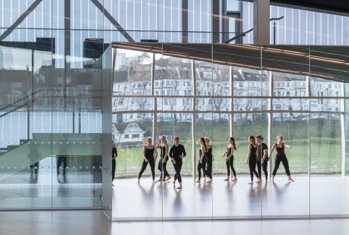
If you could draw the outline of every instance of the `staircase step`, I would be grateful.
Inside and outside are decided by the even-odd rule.
[[[0,148],[0,155],[4,154],[8,151],[7,148]]]
[[[18,145],[8,145],[7,147],[7,151],[10,151],[20,146]]]
[[[20,139],[20,145],[22,145],[30,141],[30,139]]]

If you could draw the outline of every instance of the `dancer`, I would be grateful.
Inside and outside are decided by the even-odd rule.
[[[261,170],[262,168],[265,175],[265,180],[268,181],[268,173],[267,169],[268,161],[268,148],[266,144],[264,143],[263,142],[263,137],[260,135],[259,134],[256,138],[257,144],[258,144],[257,155],[257,164],[258,174],[260,177],[260,179],[262,179]]]
[[[158,170],[161,172],[160,177],[158,181],[160,182],[164,181],[168,181],[171,178],[166,168],[167,163],[168,159],[168,155],[169,147],[168,145],[166,136],[162,136],[158,143],[156,147],[159,148],[160,148],[160,158],[158,164]]]
[[[212,169],[212,148],[209,144],[209,146],[207,146],[205,138],[201,137],[203,138],[200,138],[201,150],[200,162],[201,164],[205,161],[207,163],[206,166],[208,168],[203,168],[204,171],[206,176],[208,177],[208,180],[205,182],[209,183],[212,182],[212,177],[211,173]]]
[[[235,139],[232,137],[230,137],[228,147],[227,145],[227,149],[223,156],[224,157],[226,158],[227,176],[227,178],[223,181],[228,181],[231,179],[232,182],[236,182],[237,180],[236,173],[233,162],[234,162],[234,157],[233,153],[237,150],[235,142]],[[234,176],[230,178],[230,168],[231,170],[233,175]]]
[[[294,182],[294,180],[292,179],[287,158],[285,152],[285,147],[290,148],[292,148],[290,146],[284,143],[284,137],[280,135],[278,136],[277,137],[277,143],[273,145],[272,150],[271,148],[270,156],[271,156],[275,148],[277,153],[276,156],[274,169],[272,175],[272,181],[274,184],[274,179],[280,164],[281,161],[283,165],[289,181]]]
[[[206,162],[204,158],[204,161],[201,161],[201,156],[202,154],[201,147],[200,145],[199,154],[198,163],[197,167],[198,175],[198,179],[199,180],[195,181],[199,183],[201,179],[201,178],[202,173],[206,182],[206,174],[204,170],[206,167]]]
[[[257,157],[256,159],[257,149],[257,145],[256,140],[254,136],[250,136],[248,139],[249,143],[248,148],[248,156],[247,163],[249,164],[249,168],[251,180],[252,181],[248,184],[253,184],[253,173],[258,179],[258,181],[256,182],[260,182],[260,179],[258,174],[256,171],[256,165]]]
[[[177,188],[178,189],[182,189],[182,178],[180,172],[181,172],[182,164],[182,159],[186,156],[186,152],[184,146],[179,143],[179,137],[175,137],[174,139],[174,143],[170,150],[169,155],[170,156],[176,173],[173,182],[174,188],[176,188],[176,180],[178,179],[179,185]]]
[[[153,182],[155,182],[155,164],[157,156],[157,152],[155,147],[152,142],[152,138],[149,137],[148,136],[146,145],[144,146],[143,155],[144,158],[141,170],[139,173],[138,180],[138,184],[140,181],[140,179],[148,164],[148,163],[150,164]]]
[[[209,184],[212,180],[213,176],[212,166],[214,158],[212,149],[212,145],[210,139],[207,137],[205,137],[205,142],[208,150],[207,155],[207,159],[206,159],[207,161],[206,168],[203,169],[205,169],[209,172],[211,176],[209,180],[208,181]]]

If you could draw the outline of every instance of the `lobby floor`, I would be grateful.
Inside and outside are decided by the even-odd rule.
[[[164,184],[153,184],[149,176],[145,176],[138,185],[136,178],[124,179],[117,179],[113,188],[113,219],[112,223],[101,211],[79,210],[81,211],[0,211],[0,235],[24,234],[29,235],[81,234],[86,235],[132,234],[152,235],[197,234],[204,235],[215,234],[292,235],[296,234],[323,235],[349,235],[349,218],[338,218],[349,214],[349,179],[339,176],[295,176],[295,182],[289,183],[284,175],[280,175],[276,180],[275,184],[267,183],[248,185],[248,176],[241,176],[236,184],[224,182],[222,177],[216,176],[212,184],[194,182],[192,178],[185,177],[183,181],[183,190],[175,190],[171,182]],[[73,184],[70,190],[74,190]]]
[[[143,177],[138,185],[136,178],[116,180],[113,190],[113,221],[181,220],[186,219],[225,219],[298,218],[317,218],[338,217],[349,215],[349,178],[338,176],[310,176],[294,175],[295,182],[290,183],[284,175],[275,177],[275,183],[270,182],[250,185],[248,176],[241,176],[236,183],[225,182],[223,177],[214,177],[213,183],[195,183],[192,178],[187,177],[183,178],[183,190],[178,190],[173,188],[172,182],[164,183],[153,183],[149,176]]]
[[[131,235],[135,234],[150,235],[174,235],[181,234],[185,235],[190,234],[211,235],[218,234],[223,235],[227,234],[280,235],[278,234],[287,235],[301,234],[312,235],[326,235],[330,234],[337,235],[347,235],[349,232],[349,219],[316,219],[310,220],[306,219],[300,220],[271,220],[215,221],[208,221],[166,222],[109,222],[101,211],[37,211],[35,212],[0,212],[0,235],[15,235],[19,234],[34,235],[60,235],[64,234],[85,235]]]

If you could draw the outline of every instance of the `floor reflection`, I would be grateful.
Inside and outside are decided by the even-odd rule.
[[[248,184],[249,180],[248,176],[244,177],[239,177],[239,181],[235,183],[225,182],[223,177],[217,176],[211,184],[202,182],[197,184],[191,177],[183,177],[183,190],[174,190],[171,182],[167,183],[157,183],[153,184],[151,180],[143,179],[142,184],[137,187],[136,179],[121,179],[117,180],[118,184],[113,190],[113,218],[121,220],[126,219],[144,220],[155,219],[169,219],[198,218],[209,219],[213,216],[220,219],[231,218],[249,218],[276,217],[309,216],[310,213],[323,213],[336,214],[345,212],[349,215],[349,202],[346,197],[349,193],[349,183],[339,176],[315,176],[310,178],[307,176],[296,176],[297,182],[289,182],[285,179],[280,178],[274,183],[270,182],[256,183],[252,185]],[[328,199],[324,206],[323,198]],[[132,204],[130,205],[130,195],[132,195]],[[309,199],[313,194],[313,199]]]

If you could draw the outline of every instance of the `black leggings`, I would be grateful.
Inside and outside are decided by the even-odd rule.
[[[144,159],[141,170],[139,173],[138,179],[140,179],[148,164],[149,163],[151,168],[152,178],[154,181],[155,179],[155,164],[154,160],[147,160],[150,162],[146,162]]]
[[[206,163],[204,160],[201,164],[200,161],[199,159],[197,168],[198,174],[198,178],[200,181],[201,177],[201,171],[203,172],[203,176],[206,177],[206,174],[204,169],[206,168]]]
[[[236,172],[234,168],[233,161],[234,163],[234,156],[233,156],[228,160],[226,160],[227,174],[228,178],[230,175],[230,169],[231,169],[234,176],[235,178],[236,176]]]
[[[291,175],[289,168],[288,160],[287,159],[285,155],[280,156],[276,155],[275,164],[275,166],[273,172],[273,176],[275,176],[279,167],[281,161],[285,169],[286,174],[289,176]]]
[[[267,164],[268,166],[267,161],[264,161],[262,165],[261,161],[257,161],[257,164],[258,174],[261,178],[261,172],[262,168],[265,175],[265,177],[266,181],[268,179],[268,175],[267,166]]]
[[[249,168],[250,172],[251,182],[253,181],[253,175],[254,173],[256,177],[259,178],[259,176],[255,168],[256,168],[256,160],[249,160]]]
[[[161,162],[163,161],[163,158],[160,158],[158,165],[158,170],[161,172],[160,179],[162,179],[166,177],[170,177],[170,176],[166,168],[167,163],[167,159],[165,163]]]
[[[174,177],[175,182],[178,178],[178,182],[180,183],[182,182],[182,178],[180,172],[181,172],[182,164],[182,160],[178,160],[180,159],[176,160],[176,164],[173,164],[174,168],[174,169],[176,173]]]
[[[204,172],[208,178],[209,177],[211,180],[212,178],[212,158],[210,158],[203,161],[206,161],[206,167],[203,168]]]

